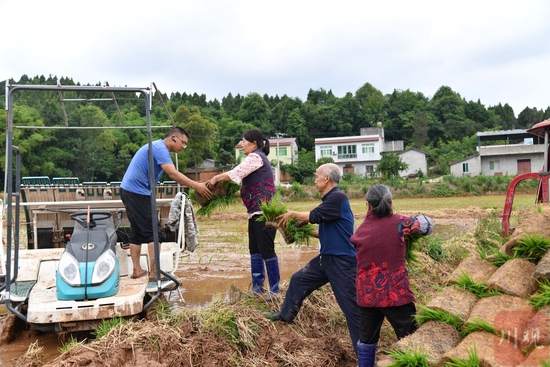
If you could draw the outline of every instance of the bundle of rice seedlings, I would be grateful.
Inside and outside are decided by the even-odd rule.
[[[205,198],[197,192],[193,191],[190,198],[195,200],[202,206],[196,212],[197,215],[205,216],[209,217],[215,210],[224,208],[237,202],[235,195],[240,190],[240,186],[232,181],[223,181],[216,184],[212,192],[213,195],[211,201]]]
[[[533,263],[536,264],[539,262],[546,253],[550,247],[550,239],[541,235],[537,233],[530,233],[525,237],[518,240],[518,244],[512,250],[514,256],[524,258]]]
[[[476,283],[467,273],[463,272],[457,279],[457,283],[452,286],[466,290],[475,295],[477,299],[489,297],[499,295],[503,293],[495,289],[489,288],[486,284],[482,283]]]
[[[538,292],[530,297],[529,301],[532,306],[537,310],[546,305],[550,303],[550,280],[546,279],[541,279],[537,281],[538,288]]]
[[[446,323],[454,327],[457,331],[461,330],[463,324],[459,316],[453,315],[446,311],[438,309],[432,309],[420,304],[416,305],[418,306],[420,312],[415,315],[415,318],[419,325],[420,325],[428,321],[438,321]]]
[[[267,226],[269,222],[271,226],[276,226],[271,223],[277,223],[278,221],[277,217],[286,213],[287,211],[287,205],[283,204],[281,198],[279,194],[275,194],[270,201],[262,201],[261,205],[262,215],[256,220],[261,221],[265,221]]]
[[[418,257],[415,253],[419,248],[419,243],[418,245],[419,240],[422,236],[418,234],[410,234],[405,236],[406,246],[407,246],[406,255],[406,261],[408,265],[414,265],[412,264],[419,262]]]
[[[276,194],[270,201],[263,201],[261,206],[262,214],[257,220],[266,222],[266,226],[276,228],[281,234],[287,244],[295,243],[298,245],[304,245],[309,246],[315,226],[311,224],[300,221],[293,217],[289,219],[286,227],[282,228],[279,226],[277,217],[286,213],[287,211],[287,206],[283,204],[280,195]]]
[[[291,218],[288,222],[286,227],[284,231],[287,237],[288,237],[288,241],[285,240],[288,244],[293,242],[300,246],[302,245],[309,246],[311,241],[313,237],[312,233],[316,229],[314,225],[300,221],[295,218]]]

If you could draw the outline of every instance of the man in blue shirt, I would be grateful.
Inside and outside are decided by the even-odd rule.
[[[280,321],[291,322],[297,315],[305,298],[314,291],[329,282],[339,305],[345,316],[353,345],[356,351],[360,328],[360,318],[359,309],[356,302],[356,255],[355,248],[349,240],[354,230],[354,218],[347,195],[337,187],[341,177],[339,167],[333,163],[328,163],[320,166],[316,171],[315,180],[316,187],[322,195],[322,203],[310,212],[303,212],[289,211],[279,217],[279,225],[284,228],[291,217],[306,223],[318,223],[318,237],[320,241],[320,254],[314,258],[304,267],[292,275],[281,310],[277,312],[264,312],[265,316],[274,321]]]
[[[125,206],[130,226],[129,242],[130,246],[130,253],[133,265],[132,278],[139,278],[147,275],[147,272],[142,269],[140,263],[141,247],[142,243],[148,243],[148,251],[150,263],[149,270],[149,278],[156,281],[156,268],[153,237],[153,225],[151,213],[151,188],[149,184],[149,176],[148,143],[136,152],[129,165],[121,183],[121,198]],[[211,199],[212,195],[205,183],[201,183],[191,180],[176,169],[172,161],[171,152],[179,153],[188,146],[189,135],[186,130],[179,127],[173,127],[164,139],[160,139],[152,143],[153,153],[154,179],[157,184],[164,172],[173,180],[182,185],[190,187],[207,199]],[[163,231],[159,236],[159,242],[165,239]]]

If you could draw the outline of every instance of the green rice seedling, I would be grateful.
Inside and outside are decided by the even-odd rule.
[[[222,337],[232,344],[237,345],[239,344],[240,337],[236,321],[235,311],[228,307],[226,307],[221,299],[218,299],[211,302],[208,307],[202,310],[202,312],[198,315],[200,324],[205,331],[209,331],[213,333],[218,337]]]
[[[406,261],[408,265],[412,265],[417,262],[418,262],[418,258],[415,252],[418,251],[419,245],[419,240],[422,236],[418,234],[411,234],[406,236],[405,235],[406,247],[407,245],[406,256]]]
[[[524,258],[536,264],[539,262],[546,253],[550,247],[550,239],[539,234],[535,233],[532,233],[519,240],[517,245],[512,249],[514,256]]]
[[[262,202],[261,208],[262,210],[262,215],[256,221],[265,221],[267,226],[277,228],[281,231],[286,243],[296,243],[296,245],[304,245],[309,246],[313,231],[316,229],[312,224],[298,222],[295,217],[290,218],[285,229],[281,229],[278,225],[278,217],[287,212],[287,206],[282,203],[280,196],[275,195],[270,202]]]
[[[103,319],[99,326],[92,331],[92,336],[93,334],[96,339],[99,339],[108,334],[110,330],[114,328],[120,324],[123,324],[128,322],[127,320],[121,317],[117,318],[107,319]]]
[[[477,352],[477,351],[474,345],[473,349],[467,349],[468,357],[467,359],[462,359],[454,357],[450,357],[451,361],[446,363],[445,364],[446,367],[481,367],[481,366]]]
[[[546,279],[542,279],[537,281],[538,287],[538,293],[531,296],[529,300],[530,304],[537,310],[545,305],[550,304],[550,280]]]
[[[261,206],[262,214],[256,221],[276,222],[278,221],[277,217],[286,213],[288,209],[286,205],[281,201],[281,195],[275,194],[270,201],[262,201]]]
[[[419,304],[417,306],[420,312],[415,315],[415,318],[418,324],[420,325],[428,321],[438,321],[443,322],[452,326],[458,331],[460,331],[463,323],[458,315],[452,315],[448,312],[438,309],[431,309],[423,305]]]
[[[297,219],[293,217],[289,219],[285,232],[289,239],[293,239],[295,244],[298,246],[304,245],[309,247],[311,239],[313,238],[312,233],[315,230],[315,226],[309,223],[298,223]]]
[[[156,303],[155,301],[154,307],[152,310],[153,312],[151,313],[153,318],[159,321],[163,320],[167,320],[169,321],[173,319],[173,315],[168,302],[162,299],[158,299]]]
[[[482,258],[485,258],[488,253],[493,253],[495,248],[499,249],[504,242],[502,235],[502,225],[501,218],[496,211],[492,211],[490,215],[480,218],[474,231],[474,237],[476,240],[476,245],[479,253]]]
[[[448,258],[448,254],[443,245],[443,240],[438,236],[431,236],[423,238],[422,244],[425,250],[426,254],[436,261],[440,261],[444,260]]]
[[[470,278],[468,274],[462,271],[461,275],[457,277],[457,283],[452,285],[466,290],[475,295],[477,299],[499,295],[502,293],[496,289],[492,289],[488,287],[483,283],[481,284],[477,283]]]
[[[495,328],[487,323],[486,321],[478,319],[477,319],[470,322],[466,323],[460,332],[462,337],[465,337],[470,334],[477,331],[482,331],[490,333],[498,336],[499,334]]]
[[[223,181],[217,184],[221,186],[220,191],[214,191],[212,199],[208,203],[197,210],[195,214],[202,216],[210,217],[211,214],[216,210],[222,209],[234,204],[238,201],[235,196],[240,189],[240,186],[235,183],[231,181]],[[196,199],[196,193],[193,191],[190,197]]]
[[[83,342],[79,342],[73,335],[70,335],[69,339],[66,343],[62,342],[62,344],[58,349],[58,351],[62,354],[67,352],[80,344],[83,344]]]
[[[207,307],[201,310],[201,312],[196,314],[199,330],[213,333],[216,337],[224,338],[228,342],[244,350],[249,350],[255,345],[256,341],[264,326],[259,325],[248,317],[250,311],[244,311],[227,304],[220,298],[217,298],[210,303]]]
[[[478,253],[482,259],[487,261],[498,267],[500,267],[510,260],[517,257],[514,254],[510,255],[504,253],[499,249],[495,248],[488,250],[488,252],[483,253],[479,252],[479,247],[478,249]]]
[[[392,363],[387,366],[390,367],[429,367],[429,356],[425,353],[417,350],[411,351],[402,352],[398,350],[393,350],[388,353],[393,359]]]

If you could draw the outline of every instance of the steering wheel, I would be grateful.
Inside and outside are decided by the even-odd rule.
[[[113,216],[109,211],[102,211],[100,212],[90,212],[90,220],[89,227],[92,228],[96,227],[96,220],[99,221],[107,219]],[[80,224],[83,228],[88,228],[87,217],[88,219],[88,212],[78,212],[70,214],[70,219],[74,220]]]

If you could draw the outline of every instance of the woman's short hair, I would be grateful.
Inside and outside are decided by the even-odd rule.
[[[392,195],[390,190],[387,186],[380,184],[376,184],[369,189],[366,195],[366,200],[370,205],[375,216],[380,218],[388,216],[392,214]]]

